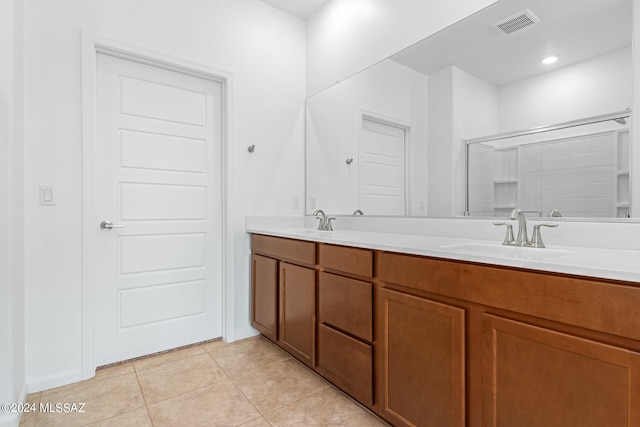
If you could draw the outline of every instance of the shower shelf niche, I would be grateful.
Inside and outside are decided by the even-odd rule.
[[[625,218],[630,216],[630,182],[629,159],[629,130],[627,129],[617,131],[617,151],[616,194],[616,212],[618,218]]]

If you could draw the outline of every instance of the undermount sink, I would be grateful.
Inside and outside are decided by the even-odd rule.
[[[466,253],[470,253],[482,255],[507,257],[510,258],[531,259],[538,260],[559,257],[573,253],[572,251],[560,249],[537,248],[513,246],[509,246],[498,244],[474,243],[462,243],[458,244],[440,246],[440,249],[448,249]]]

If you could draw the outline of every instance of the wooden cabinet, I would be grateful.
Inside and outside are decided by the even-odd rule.
[[[380,413],[386,419],[396,426],[465,426],[465,312],[460,308],[386,289],[381,289],[378,308],[379,316],[381,349],[380,354]]]
[[[484,426],[588,426],[627,427],[640,425],[640,354],[594,341],[581,338],[491,315],[483,315],[483,402]]]
[[[434,322],[423,312],[429,304],[451,305],[464,310],[464,377],[466,426],[640,426],[640,383],[638,376],[640,369],[640,319],[635,313],[640,305],[640,287],[628,283],[390,253],[379,253],[378,258],[378,278],[382,281],[381,298],[378,310],[381,362],[380,372],[381,414],[395,425],[460,425],[460,419],[430,423],[422,421],[427,415],[409,406],[400,406],[391,399],[392,395],[419,396],[420,387],[429,389],[432,379],[418,361],[403,374],[414,373],[410,380],[394,383],[392,355],[411,353],[408,336],[416,337],[414,345],[430,340],[418,334]],[[441,352],[439,360],[430,360],[430,367],[443,370],[452,381],[460,382],[459,374],[451,372]],[[440,396],[428,396],[428,402],[445,407]],[[444,354],[451,355],[449,343],[435,344]],[[389,324],[394,316],[405,321],[394,329]],[[396,364],[403,369],[411,364],[410,356]],[[439,324],[445,330],[447,315],[440,315]],[[413,349],[416,358],[426,360],[419,350]]]
[[[251,324],[266,337],[273,341],[310,367],[314,367],[315,361],[316,329],[316,272],[315,268],[316,250],[316,243],[259,235],[253,235],[252,240],[252,297]]]
[[[356,248],[254,235],[252,261],[252,323],[254,327],[394,426],[525,426],[640,426],[640,412],[640,284],[634,283],[558,274]]]
[[[315,342],[316,274],[315,270],[282,262],[280,266],[279,285],[279,333],[278,342],[284,349],[310,367],[314,367],[315,357]]]

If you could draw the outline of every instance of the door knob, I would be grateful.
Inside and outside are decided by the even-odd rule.
[[[111,221],[105,220],[100,223],[100,229],[104,231],[109,231],[114,228],[123,228],[127,226],[124,224],[113,224]]]

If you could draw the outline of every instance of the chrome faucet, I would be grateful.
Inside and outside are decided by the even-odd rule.
[[[497,226],[507,226],[507,231],[502,245],[542,248],[545,248],[542,238],[540,230],[541,227],[557,227],[559,224],[545,223],[535,224],[531,241],[529,239],[526,226],[527,225],[524,212],[520,209],[516,208],[509,214],[509,220],[518,220],[518,231],[517,238],[514,238],[512,225],[504,222],[494,222],[493,224]]]
[[[526,224],[527,226],[525,215],[523,211],[519,208],[515,208],[511,213],[509,217],[510,220],[518,220],[518,233],[516,239],[512,244],[516,246],[532,246],[528,236],[527,229]]]
[[[319,224],[317,230],[322,231],[333,231],[331,221],[335,219],[334,217],[327,217],[327,216],[320,208],[313,213],[314,217],[320,215],[319,220]]]

